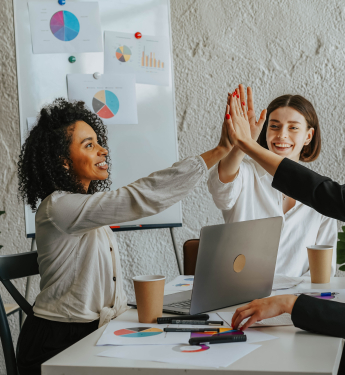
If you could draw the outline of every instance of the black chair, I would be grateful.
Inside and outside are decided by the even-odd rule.
[[[39,269],[37,261],[37,251],[33,251],[14,255],[4,255],[0,256],[0,280],[16,302],[25,313],[30,316],[33,312],[32,307],[13,285],[10,280],[39,274]],[[3,302],[0,295],[0,334],[5,360],[7,375],[18,375],[15,353],[11,334]]]

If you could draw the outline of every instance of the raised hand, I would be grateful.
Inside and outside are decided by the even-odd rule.
[[[250,127],[248,120],[246,120],[238,102],[239,101],[235,94],[230,97],[230,105],[227,105],[226,110],[226,117],[225,122],[230,142],[233,146],[237,146],[241,149],[241,145],[251,140],[251,136]]]
[[[251,87],[247,86],[247,101],[248,109],[246,109],[246,105],[245,90],[243,84],[240,84],[238,90],[240,97],[242,111],[247,114],[248,121],[249,121],[252,139],[257,140],[261,132],[264,123],[266,118],[263,111],[258,121],[256,121],[256,117],[254,107],[253,93]]]

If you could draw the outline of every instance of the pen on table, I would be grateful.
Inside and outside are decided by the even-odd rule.
[[[178,328],[168,327],[163,329],[166,332],[212,332],[219,333],[219,328]]]
[[[183,320],[203,320],[205,321],[209,319],[209,315],[207,314],[201,314],[197,315],[190,315],[178,316],[162,317],[158,317],[157,319],[157,323],[160,324],[165,324],[172,323],[172,320],[177,320],[175,319],[183,318]]]
[[[214,321],[196,320],[176,320],[176,319],[171,321],[171,324],[179,324],[198,325],[222,325],[225,323],[222,321]]]
[[[296,293],[295,295],[297,296],[302,295],[306,295],[316,297],[320,297],[333,296],[339,293],[335,292],[320,292],[322,293],[316,292],[307,292],[305,293]]]
[[[189,343],[191,345],[198,345],[202,343],[207,344],[227,343],[236,342],[243,342],[247,341],[247,339],[246,335],[231,335],[233,336],[227,335],[213,335],[215,336],[205,337],[196,337],[190,338]]]

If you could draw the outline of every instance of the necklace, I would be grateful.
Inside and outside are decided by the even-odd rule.
[[[287,199],[285,198],[287,197],[283,194],[282,193],[283,197],[283,200]]]

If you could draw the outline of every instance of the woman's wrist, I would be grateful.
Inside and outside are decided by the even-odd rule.
[[[228,154],[230,150],[224,147],[218,145],[218,146],[200,155],[204,160],[208,168],[209,169],[216,164]]]
[[[284,309],[285,312],[291,314],[295,303],[298,297],[294,295],[286,295],[286,297]]]

